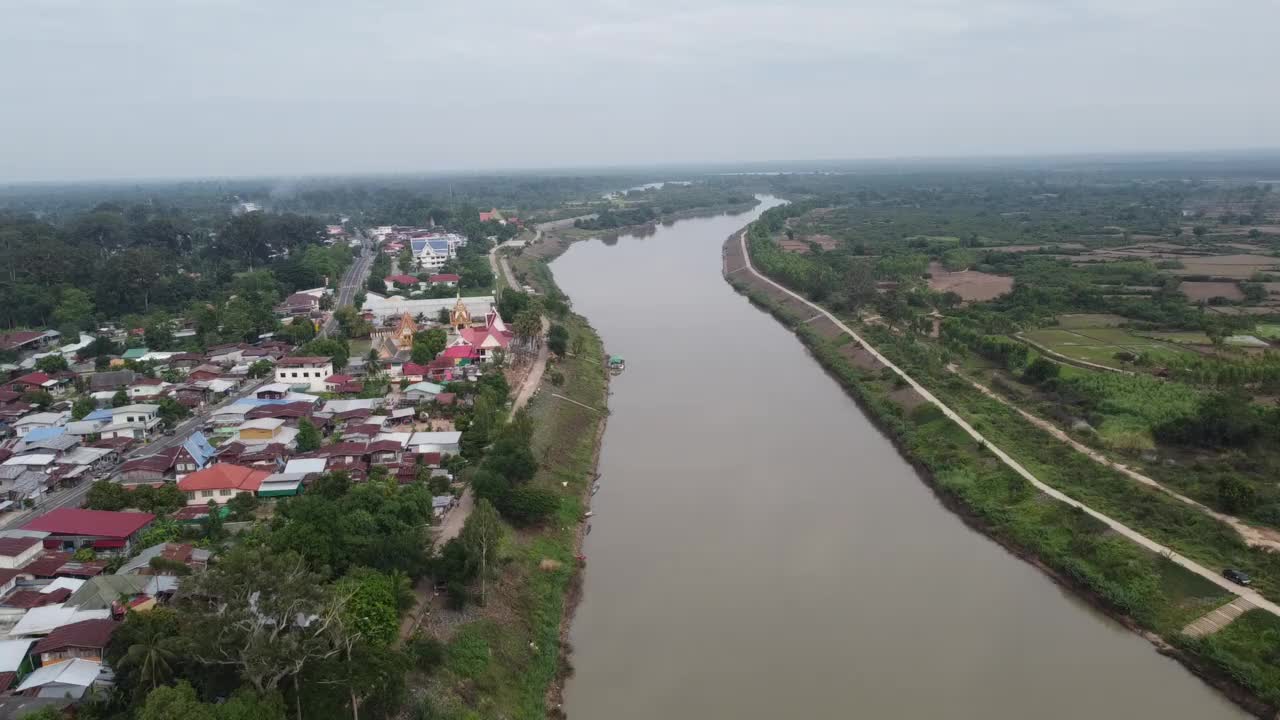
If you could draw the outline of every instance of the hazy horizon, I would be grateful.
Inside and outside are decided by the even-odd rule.
[[[1134,0],[1117,7],[1100,0],[908,0],[695,2],[612,0],[587,7],[565,1],[472,3],[466,7],[430,7],[394,0],[353,5],[331,2],[254,4],[243,0],[118,0],[109,4],[75,0],[9,0],[0,32],[0,62],[19,71],[0,75],[0,89],[18,111],[0,115],[0,183],[24,182],[483,172],[935,159],[1242,151],[1280,148],[1280,128],[1270,121],[1280,109],[1280,97],[1245,79],[1280,63],[1280,48],[1267,36],[1280,20],[1280,3],[1258,0],[1234,3],[1229,22],[1204,22],[1221,4],[1198,0]]]

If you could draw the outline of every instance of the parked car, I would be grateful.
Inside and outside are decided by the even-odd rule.
[[[1252,583],[1249,575],[1237,569],[1232,568],[1228,568],[1223,571],[1224,577],[1237,584],[1244,586],[1248,586]]]

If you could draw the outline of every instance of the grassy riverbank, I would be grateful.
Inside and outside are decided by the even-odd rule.
[[[475,612],[476,618],[455,628],[445,648],[443,667],[433,678],[421,718],[464,720],[487,718],[539,719],[558,713],[560,684],[569,666],[561,635],[576,599],[581,571],[576,562],[582,529],[581,519],[587,504],[606,415],[556,397],[561,394],[593,408],[606,408],[608,375],[602,361],[604,351],[599,337],[584,318],[566,311],[552,319],[566,327],[578,352],[548,366],[541,389],[526,408],[533,425],[532,448],[540,466],[531,484],[556,493],[560,500],[557,514],[541,528],[511,531],[502,551],[502,567],[488,604]],[[558,294],[547,267],[539,260],[522,268],[534,278],[529,282],[544,294]]]
[[[1270,668],[1266,642],[1247,642],[1234,633],[1190,643],[1179,633],[1190,621],[1232,597],[1216,585],[1108,531],[1104,524],[1040,493],[903,382],[895,373],[883,368],[831,323],[809,323],[814,312],[742,271],[736,237],[726,245],[726,269],[731,284],[795,331],[820,363],[861,404],[920,471],[944,503],[1013,552],[1039,566],[1172,654],[1260,717],[1274,712],[1280,680]],[[1180,552],[1190,536],[1197,539],[1187,554],[1203,553],[1221,559],[1253,554],[1223,526],[1158,493],[1137,490],[1130,481],[1110,477],[1101,468],[1015,417],[1013,413],[950,375],[926,347],[887,332],[868,331],[867,340],[964,416],[977,428],[1048,483],[1166,543],[1176,538]],[[1252,620],[1276,632],[1280,624],[1270,615]]]

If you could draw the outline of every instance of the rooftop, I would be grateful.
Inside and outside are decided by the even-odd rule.
[[[156,519],[154,515],[149,513],[104,511],[75,508],[58,508],[32,520],[22,526],[22,529],[43,531],[58,535],[98,536],[116,538],[127,538]]]

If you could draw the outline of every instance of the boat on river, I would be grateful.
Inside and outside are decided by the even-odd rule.
[[[611,372],[615,374],[621,373],[625,368],[625,359],[619,355],[611,355],[608,359],[608,366]]]

